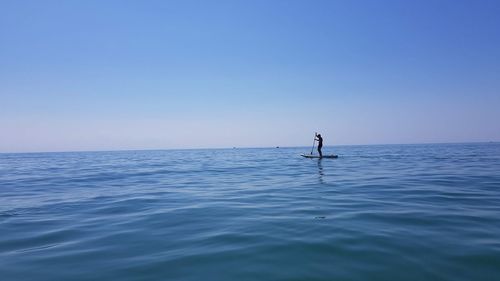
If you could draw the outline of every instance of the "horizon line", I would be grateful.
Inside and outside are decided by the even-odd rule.
[[[72,150],[50,151],[31,151],[9,152],[0,152],[0,154],[30,154],[53,153],[79,153],[102,152],[121,152],[144,151],[164,151],[187,150],[215,150],[238,149],[251,149],[292,148],[296,148],[311,147],[306,145],[300,146],[254,146],[256,147],[249,146],[239,147],[235,146],[231,147],[218,147],[204,148],[202,147],[198,148],[194,147],[186,148],[155,148],[147,149],[149,148],[141,149],[114,149],[92,150]],[[344,144],[326,145],[323,147],[344,146],[376,146],[399,145],[422,145],[445,144],[455,145],[458,144],[483,144],[500,143],[500,140],[493,141],[481,141],[459,142],[432,142],[410,143],[384,143],[362,144]]]

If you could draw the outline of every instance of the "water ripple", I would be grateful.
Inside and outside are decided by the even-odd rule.
[[[66,153],[0,154],[0,272],[3,280],[206,280],[493,280],[500,275],[500,151],[500,144],[425,145],[345,146],[324,149],[340,155],[339,159],[304,159],[298,156],[308,148],[143,151]]]

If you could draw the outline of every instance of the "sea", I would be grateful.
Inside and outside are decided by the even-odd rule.
[[[362,146],[332,146],[323,148],[324,154],[339,154],[338,159],[306,159],[299,154],[312,152],[310,147],[280,148],[252,148],[42,153],[0,154],[0,281],[44,280],[177,280],[181,281],[208,280],[444,280],[463,281],[500,280],[500,143],[470,143],[464,144],[376,145]]]

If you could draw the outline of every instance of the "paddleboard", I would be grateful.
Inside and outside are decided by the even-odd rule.
[[[315,155],[301,154],[302,157],[309,158],[320,158],[319,155]],[[323,158],[338,158],[338,155],[323,155],[322,159]]]

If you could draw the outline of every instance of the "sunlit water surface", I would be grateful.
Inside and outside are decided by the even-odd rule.
[[[236,149],[10,154],[0,154],[0,280],[11,280],[310,280],[500,280],[500,143],[470,144],[356,146],[325,147],[324,152],[340,154],[338,159],[304,159],[299,154],[311,152],[308,148]]]

